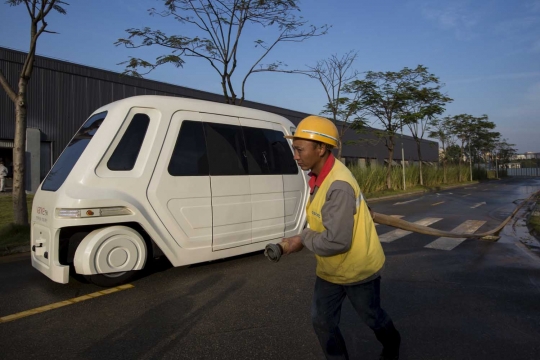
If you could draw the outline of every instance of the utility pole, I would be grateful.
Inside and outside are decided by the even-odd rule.
[[[403,137],[403,130],[402,121],[400,118],[401,130],[401,142],[402,158],[402,162],[403,180],[403,189],[406,190],[406,186],[405,167],[404,156]]]

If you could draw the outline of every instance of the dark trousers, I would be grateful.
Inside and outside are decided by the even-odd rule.
[[[353,307],[364,322],[374,331],[377,338],[384,346],[383,354],[390,355],[397,354],[399,350],[400,336],[387,313],[380,307],[380,277],[366,283],[355,285],[342,285],[331,283],[317,277],[316,281],[312,306],[312,323],[324,353],[327,359],[348,359],[348,355],[343,337],[339,328],[342,304],[347,295]]]

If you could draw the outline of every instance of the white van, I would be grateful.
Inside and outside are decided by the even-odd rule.
[[[179,266],[219,259],[264,249],[266,244],[300,233],[305,223],[305,208],[308,192],[306,177],[294,160],[291,145],[283,136],[294,133],[294,125],[284,117],[257,110],[205,101],[161,96],[136,96],[112,103],[95,111],[74,136],[42,183],[33,200],[31,227],[32,265],[52,280],[61,283],[68,283],[70,268],[100,286],[114,286],[127,281],[153,257],[166,256],[174,266]]]

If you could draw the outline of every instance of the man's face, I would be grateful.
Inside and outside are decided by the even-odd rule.
[[[294,139],[293,142],[294,155],[294,159],[298,164],[303,171],[311,170],[320,162],[326,152],[326,148],[320,144],[316,142],[308,140],[300,139]]]

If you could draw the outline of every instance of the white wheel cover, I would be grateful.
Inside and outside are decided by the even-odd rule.
[[[76,250],[74,262],[75,268],[77,273],[86,275],[123,272],[133,270],[139,270],[143,268],[147,257],[147,251],[145,242],[141,235],[133,229],[123,226],[114,226],[95,230],[85,237]]]

